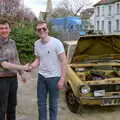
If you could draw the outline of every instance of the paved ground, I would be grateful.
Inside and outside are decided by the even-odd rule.
[[[29,73],[31,74],[26,74],[27,82],[26,84],[22,84],[22,83],[19,84],[18,97],[17,115],[17,120],[38,120],[37,117],[37,106],[36,101],[37,103],[36,94],[36,74],[34,73]],[[103,108],[97,107],[85,107],[82,111],[82,113],[78,112],[80,113],[75,114],[71,113],[68,109],[66,105],[64,95],[64,91],[61,91],[60,100],[59,116],[59,120],[120,120],[120,107],[107,107]]]

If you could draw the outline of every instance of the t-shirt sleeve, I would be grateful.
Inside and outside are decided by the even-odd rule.
[[[37,46],[35,42],[34,47],[34,54],[37,58],[39,56]]]
[[[56,51],[57,55],[61,54],[61,53],[65,52],[64,47],[61,41],[59,40],[57,40],[56,45]]]

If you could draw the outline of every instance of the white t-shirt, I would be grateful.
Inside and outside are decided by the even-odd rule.
[[[50,39],[47,43],[43,44],[39,41],[41,40],[37,40],[35,43],[35,55],[40,58],[40,62],[39,71],[40,74],[47,78],[52,77],[59,77],[61,76],[60,61],[58,57],[58,55],[64,52],[64,48],[63,45],[60,40],[56,39],[57,38],[50,37]]]

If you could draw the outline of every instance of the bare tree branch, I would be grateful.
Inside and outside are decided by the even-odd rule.
[[[36,17],[33,12],[29,9],[25,7],[23,7],[25,6],[21,4],[21,0],[0,0],[0,15],[2,16],[6,15],[4,16],[9,16],[14,18],[18,20],[32,20],[36,18]]]
[[[18,10],[20,5],[20,0],[1,0],[0,3],[0,14],[2,15],[3,14],[7,14],[12,16],[16,16]]]
[[[71,15],[75,16],[79,13],[80,14],[82,10],[83,10],[92,4],[93,3],[89,1],[91,0],[63,0],[58,4],[57,9],[56,7],[53,13],[55,12],[57,17],[57,15],[60,16],[60,13],[62,17],[64,14],[67,15]],[[61,9],[61,13],[60,11]],[[58,14],[57,12],[58,10]]]

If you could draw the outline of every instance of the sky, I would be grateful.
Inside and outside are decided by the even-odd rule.
[[[46,7],[46,4],[47,0],[23,0],[24,5],[31,9],[37,16],[39,15],[40,11],[45,11]],[[62,0],[52,0],[53,7],[54,7]],[[91,0],[91,2],[95,3],[101,0]]]

